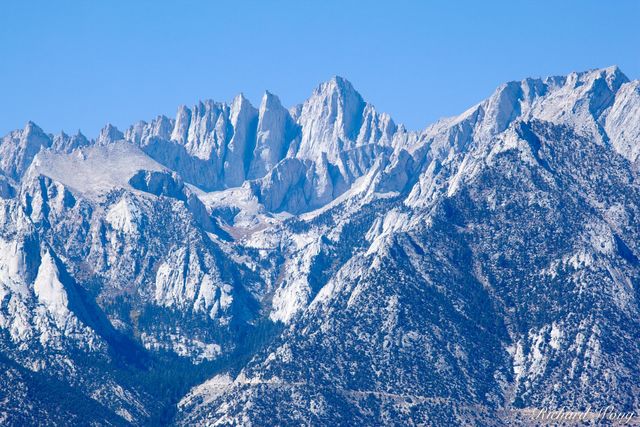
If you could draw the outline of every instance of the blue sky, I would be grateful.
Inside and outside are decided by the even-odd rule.
[[[123,129],[138,119],[150,119],[159,114],[173,116],[178,106],[209,98],[228,102],[240,91],[257,105],[265,88],[278,95],[287,107],[302,102],[320,82],[338,74],[349,79],[366,99],[411,129],[421,129],[438,118],[457,114],[490,94],[496,86],[507,80],[558,74],[618,64],[631,79],[640,78],[640,2],[636,1],[439,1],[224,1],[5,1],[0,8],[0,135],[33,120],[50,133],[81,131],[92,138],[107,121]]]

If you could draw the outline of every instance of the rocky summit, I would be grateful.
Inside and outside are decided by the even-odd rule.
[[[81,135],[48,134],[32,122],[0,139],[0,425],[429,425],[433,426],[537,424],[527,415],[541,408],[598,408],[613,404],[620,412],[640,409],[640,138],[640,81],[630,81],[616,66],[561,76],[510,82],[461,115],[439,121],[421,131],[409,131],[365,101],[347,80],[338,76],[318,86],[303,104],[287,109],[268,91],[257,108],[240,94],[230,104],[211,101],[180,107],[175,118],[158,117],[122,131],[108,124],[94,140]]]

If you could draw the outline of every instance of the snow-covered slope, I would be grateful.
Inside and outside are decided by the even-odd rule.
[[[344,78],[337,77],[317,87],[305,103],[287,110],[275,95],[266,92],[258,109],[240,94],[230,104],[208,101],[179,109],[175,119],[163,117],[137,123],[123,132],[108,124],[94,141],[79,135],[48,135],[33,123],[2,138],[0,152],[0,363],[6,368],[0,386],[9,393],[0,403],[0,420],[58,422],[62,413],[77,421],[110,423],[380,425],[497,425],[518,422],[526,409],[570,404],[581,407],[611,404],[628,411],[640,407],[638,333],[640,258],[638,161],[640,134],[640,91],[616,66],[562,76],[508,83],[459,116],[438,121],[421,132],[409,132],[372,106]],[[86,410],[56,401],[30,415],[28,408],[47,400],[38,390],[43,383],[53,384],[57,393],[82,402]]]

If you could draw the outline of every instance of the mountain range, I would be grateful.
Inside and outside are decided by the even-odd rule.
[[[455,117],[440,120],[421,131],[410,131],[365,101],[347,80],[338,76],[318,86],[303,104],[287,109],[268,91],[257,108],[240,94],[230,104],[208,101],[179,108],[175,117],[136,122],[123,132],[108,124],[94,140],[81,135],[49,134],[31,122],[0,140],[0,366],[0,424],[181,425],[491,425],[536,424],[527,415],[539,408],[615,407],[621,411],[640,411],[640,305],[640,80],[630,81],[616,66],[559,76],[510,82],[498,87],[490,97]]]

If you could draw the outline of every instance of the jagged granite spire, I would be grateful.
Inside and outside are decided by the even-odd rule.
[[[124,139],[124,134],[116,127],[109,123],[101,130],[96,142],[99,144],[107,144],[122,140]]]

